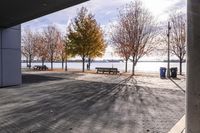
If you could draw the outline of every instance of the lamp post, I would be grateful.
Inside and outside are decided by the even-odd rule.
[[[168,22],[168,31],[167,35],[168,39],[168,59],[167,72],[167,77],[170,78],[170,31],[171,29],[170,22]]]

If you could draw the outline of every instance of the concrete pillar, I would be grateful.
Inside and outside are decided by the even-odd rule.
[[[17,85],[21,84],[21,27],[20,25],[5,29],[0,28],[0,87],[8,86]]]
[[[187,51],[187,83],[186,102],[186,133],[200,133],[200,1],[198,0],[188,0],[188,29],[187,33],[188,37],[187,44],[188,42]]]

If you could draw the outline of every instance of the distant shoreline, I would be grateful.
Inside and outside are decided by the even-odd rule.
[[[124,63],[124,61],[122,60],[105,60],[101,61],[95,60],[97,61],[92,61],[92,63]],[[82,63],[82,61],[80,60],[70,60],[66,62],[70,63]],[[169,61],[166,60],[162,61],[137,61],[140,62],[152,62],[165,63]],[[179,63],[179,61],[177,60],[171,60],[170,63]],[[42,61],[32,61],[32,63],[42,63]],[[21,63],[27,63],[27,61],[23,60],[21,60]],[[54,63],[62,63],[62,61],[54,61]],[[185,60],[182,62],[184,63],[187,61]],[[51,63],[47,61],[48,62],[43,62],[46,63]],[[87,60],[86,62],[88,62]]]

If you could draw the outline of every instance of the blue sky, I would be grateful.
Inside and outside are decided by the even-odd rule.
[[[90,1],[68,8],[40,18],[22,24],[22,29],[27,29],[27,28],[31,29],[35,31],[41,31],[41,29],[49,25],[54,25],[61,30],[63,34],[65,33],[66,29],[67,26],[70,22],[76,15],[79,9],[83,6],[88,7],[89,11],[96,15],[95,16],[95,17],[99,24],[100,24],[106,33],[108,29],[109,29],[111,24],[117,21],[117,17],[119,9],[123,8],[126,4],[131,2],[131,0],[90,0]],[[186,0],[142,0],[142,1],[144,5],[153,15],[158,22],[161,21],[166,21],[168,18],[169,13],[173,11],[180,10],[185,11],[186,9]],[[106,53],[105,57],[107,58],[111,58],[109,53],[113,51],[111,47],[108,47]]]

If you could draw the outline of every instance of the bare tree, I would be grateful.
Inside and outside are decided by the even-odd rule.
[[[135,72],[135,67],[139,59],[145,55],[149,54],[153,49],[153,45],[156,34],[155,25],[153,18],[151,14],[148,10],[143,7],[142,2],[138,0],[134,0],[134,1],[127,5],[124,9],[120,11],[119,16],[119,26],[122,25],[124,26],[120,27],[117,27],[118,30],[122,30],[123,38],[126,38],[121,40],[123,40],[123,45],[128,45],[128,52],[130,48],[130,52],[131,59],[133,63],[132,68],[132,73],[134,76]]]
[[[36,57],[42,61],[42,65],[44,65],[44,63],[48,58],[48,53],[47,44],[46,46],[44,35],[40,33],[37,33],[36,42],[35,49],[36,53]]]
[[[126,39],[127,37],[127,35],[125,31],[124,33],[124,28],[125,28],[123,24],[123,18],[119,23],[119,25],[113,27],[113,33],[112,31],[111,36],[112,44],[114,44],[114,47],[116,52],[120,57],[124,58],[125,62],[125,72],[127,72],[128,66],[128,61],[131,55],[131,53],[129,45]]]
[[[31,68],[31,64],[33,59],[34,59],[35,55],[35,50],[36,40],[35,35],[32,31],[28,29],[29,30],[25,30],[22,36],[22,53],[26,58],[27,56],[28,62],[28,67]]]
[[[184,13],[180,12],[171,14],[170,18],[172,27],[171,32],[171,40],[170,49],[172,53],[173,54],[179,58],[180,69],[179,72],[181,76],[182,74],[182,63],[186,54],[186,15]]]
[[[24,48],[24,46],[21,46],[21,50],[22,56],[24,56],[26,58],[25,62],[26,60],[26,65],[29,66],[28,63],[29,65],[29,57],[27,53]]]
[[[54,26],[48,26],[48,27],[44,29],[43,34],[44,34],[45,40],[47,46],[49,59],[51,64],[51,70],[53,70],[53,64],[55,57],[57,45],[59,43],[60,39],[60,33],[58,29]]]
[[[56,53],[56,55],[59,61],[60,59],[62,63],[62,69],[64,69],[64,63],[66,55],[65,54],[65,42],[64,37],[61,37],[59,42],[57,46]]]

